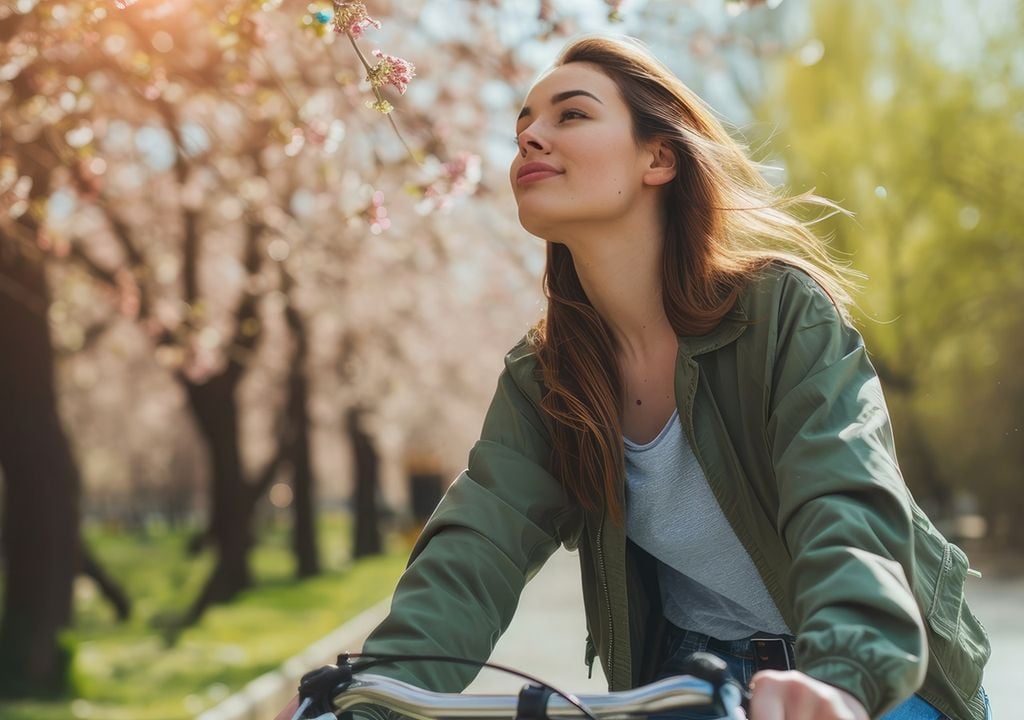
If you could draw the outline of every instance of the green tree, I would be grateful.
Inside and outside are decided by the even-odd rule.
[[[787,182],[794,188],[812,187],[856,213],[856,220],[834,218],[822,224],[833,236],[833,247],[869,276],[861,303],[861,327],[888,395],[904,474],[920,499],[948,518],[964,490],[977,498],[999,541],[1011,542],[1011,520],[1024,513],[1024,494],[1019,490],[1024,387],[1014,359],[1020,355],[1024,280],[1024,208],[1017,198],[1024,183],[1024,117],[1024,87],[1013,71],[1015,44],[1022,31],[1020,15],[1010,12],[999,22],[965,13],[937,20],[929,7],[908,1],[847,3],[830,0],[814,4],[814,36],[780,67],[776,87],[763,111],[780,127],[767,144],[787,167]]]

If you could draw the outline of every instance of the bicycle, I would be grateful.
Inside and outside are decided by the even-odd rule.
[[[576,696],[562,691],[538,679],[514,669],[495,664],[441,656],[376,656],[353,665],[350,659],[365,656],[345,653],[339,656],[337,664],[324,666],[303,676],[299,689],[300,704],[292,720],[335,720],[359,705],[383,709],[385,718],[405,717],[414,720],[574,720],[582,717],[591,720],[639,720],[653,715],[686,709],[714,711],[725,720],[741,720],[747,717],[749,695],[730,675],[723,661],[709,653],[694,653],[683,667],[686,672],[625,691]],[[395,679],[366,672],[371,667],[397,660],[458,662],[493,668],[520,676],[528,680],[516,697],[510,694],[465,694],[432,692]],[[380,710],[364,711],[363,715],[380,716]]]

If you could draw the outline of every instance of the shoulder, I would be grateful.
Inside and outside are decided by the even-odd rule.
[[[791,311],[803,305],[810,303],[823,309],[830,306],[836,314],[841,314],[826,290],[809,272],[797,266],[781,260],[774,260],[756,273],[747,284],[738,301],[748,319],[756,321],[787,311]]]
[[[817,327],[842,333],[855,330],[848,314],[835,302],[826,289],[807,269],[776,259],[765,266],[750,280],[737,301],[739,312],[749,324],[756,328],[755,334],[763,334],[772,344],[782,336],[807,328]]]
[[[532,331],[524,335],[505,355],[502,377],[513,383],[519,390],[535,407],[540,408],[542,395],[542,382],[536,348],[532,341]]]
[[[732,354],[744,365],[751,376],[768,378],[771,385],[781,373],[790,371],[808,373],[830,358],[840,357],[862,343],[860,336],[820,282],[807,269],[777,259],[759,270],[746,285],[738,299],[736,313],[745,327]]]

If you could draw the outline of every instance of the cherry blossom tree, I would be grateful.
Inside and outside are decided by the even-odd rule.
[[[60,675],[61,656],[53,639],[57,629],[70,621],[70,584],[78,555],[78,473],[57,413],[53,382],[53,350],[48,326],[49,292],[46,269],[58,263],[83,268],[111,302],[111,309],[134,319],[182,386],[211,459],[210,523],[218,554],[217,565],[191,615],[196,616],[208,602],[228,599],[248,584],[249,503],[239,501],[261,486],[244,478],[238,444],[236,389],[260,341],[259,297],[270,286],[265,258],[281,213],[279,198],[264,202],[266,162],[294,157],[308,138],[317,143],[338,142],[317,118],[303,117],[300,103],[263,53],[279,25],[281,47],[294,49],[293,60],[317,50],[302,47],[334,18],[318,11],[304,15],[298,29],[291,30],[284,10],[241,1],[206,9],[122,4],[122,12],[98,2],[59,3],[26,1],[2,12],[4,99],[1,157],[4,176],[3,271],[4,346],[24,349],[5,358],[3,381],[6,406],[26,407],[23,418],[5,417],[2,442],[5,485],[5,612],[0,634],[13,688],[38,677],[44,685]],[[368,74],[381,110],[381,85],[405,82],[413,69],[393,56],[380,56]],[[51,484],[49,508],[37,502],[40,482]],[[293,63],[294,77],[315,90],[303,67]],[[24,551],[34,544],[46,559],[40,564]],[[313,65],[328,66],[321,47]],[[351,105],[356,92],[338,95]]]
[[[178,387],[208,457],[208,525],[218,562],[188,618],[196,620],[209,603],[229,600],[252,581],[248,563],[253,508],[261,494],[287,467],[292,474],[302,572],[316,572],[312,551],[311,368],[324,367],[309,329],[333,316],[336,357],[347,358],[335,397],[352,429],[389,447],[467,444],[492,387],[500,353],[536,312],[539,247],[517,247],[509,199],[498,188],[511,145],[499,152],[490,117],[515,110],[527,83],[561,38],[592,21],[572,3],[426,2],[365,4],[238,0],[209,5],[121,0],[20,0],[0,13],[0,317],[0,345],[18,350],[0,354],[0,396],[11,409],[0,423],[0,459],[4,474],[5,605],[0,628],[0,667],[12,693],[59,683],[62,660],[55,632],[71,620],[71,579],[79,565],[79,470],[60,417],[54,379],[56,359],[101,345],[113,327],[131,326]],[[263,467],[245,469],[239,389],[260,357],[275,321],[289,332],[291,350],[276,432]],[[593,2],[589,12],[603,23],[628,17],[628,5]],[[470,194],[473,210],[459,217],[449,211]],[[479,347],[495,355],[492,364],[470,362]],[[370,36],[384,48],[363,50]]]

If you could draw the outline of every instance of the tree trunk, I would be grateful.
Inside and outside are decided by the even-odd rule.
[[[353,508],[354,514],[354,542],[353,557],[357,558],[382,552],[382,544],[380,526],[380,516],[377,498],[379,483],[379,457],[370,437],[361,426],[362,408],[350,407],[346,414],[346,427],[354,458],[354,474],[355,482]]]
[[[234,312],[235,334],[230,344],[235,354],[229,356],[225,368],[204,382],[194,382],[182,373],[177,376],[186,390],[190,408],[207,447],[210,463],[210,506],[209,537],[217,547],[217,562],[203,589],[186,616],[187,624],[195,623],[209,605],[232,600],[238,593],[251,585],[252,578],[248,562],[248,552],[252,545],[250,524],[255,503],[252,487],[247,483],[243,467],[240,440],[237,390],[246,369],[247,357],[253,357],[263,331],[247,332],[246,328],[251,322],[261,329],[257,311],[258,297],[245,290]],[[192,304],[199,298],[198,273],[201,238],[194,213],[187,213],[183,252],[183,273],[184,297]],[[248,221],[243,261],[250,279],[258,275],[264,253],[260,243],[264,226],[254,218]]]
[[[59,416],[54,375],[54,358],[47,313],[50,301],[43,260],[24,256],[17,243],[35,239],[38,227],[26,215],[20,225],[26,237],[17,239],[0,236],[0,407],[0,460],[4,483],[2,530],[4,573],[3,617],[0,621],[0,696],[13,697],[57,693],[64,690],[70,653],[59,645],[58,632],[70,623],[72,614],[72,584],[79,560],[79,509],[80,477]]]
[[[288,382],[288,401],[286,421],[289,427],[288,456],[292,472],[293,506],[294,515],[293,536],[293,547],[297,562],[297,576],[308,577],[321,573],[316,538],[314,479],[311,456],[310,421],[308,409],[309,383],[307,370],[308,356],[308,331],[302,317],[290,301],[285,310],[286,321],[294,342]],[[290,283],[286,283],[284,289],[289,290]]]
[[[121,586],[113,579],[88,548],[84,540],[80,540],[82,561],[81,572],[94,580],[105,598],[110,602],[114,609],[118,620],[124,622],[130,617],[131,605],[129,598]]]
[[[1010,485],[999,488],[991,488],[983,497],[985,514],[991,523],[987,539],[995,550],[1001,551],[1012,557],[1024,557],[1024,533],[1020,532],[1019,526],[1024,513],[1024,493],[1020,492],[1019,484],[1012,481]],[[1016,448],[1005,456],[1009,467],[1018,469],[1024,466],[1024,444],[1017,443]]]
[[[188,613],[187,623],[195,622],[210,604],[229,601],[252,583],[247,553],[251,544],[249,507],[245,500],[247,493],[241,459],[236,392],[241,373],[231,364],[225,371],[201,384],[185,382],[190,407],[210,455],[211,500],[209,530],[217,549],[217,563],[203,590]]]

